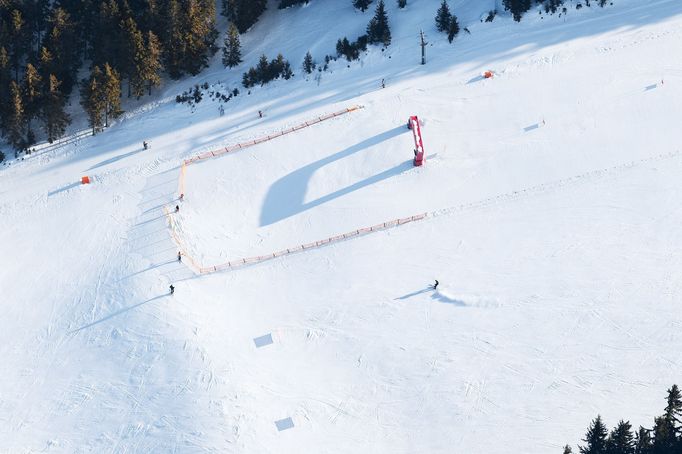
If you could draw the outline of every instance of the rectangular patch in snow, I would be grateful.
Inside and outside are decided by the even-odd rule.
[[[260,348],[269,345],[273,343],[273,341],[271,333],[267,333],[269,334],[262,336],[255,338],[254,337],[254,342],[257,348]]]
[[[287,418],[281,420],[275,421],[276,426],[279,432],[280,431],[281,431],[293,428],[294,426],[293,419],[292,421],[291,417],[287,417]]]

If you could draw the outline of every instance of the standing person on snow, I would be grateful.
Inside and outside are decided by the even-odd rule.
[[[176,213],[179,212],[179,205],[176,205],[175,210]]]
[[[179,251],[177,255],[177,258],[178,262],[181,262],[182,258],[181,260],[181,252]]]
[[[435,285],[434,283],[433,289],[436,290],[439,284],[439,281],[437,280],[435,280]]]
[[[172,295],[174,293],[174,289],[175,287],[171,284],[169,288],[170,288],[170,294]]]
[[[148,148],[148,143],[145,141],[143,141],[143,146],[144,150],[147,150]]]

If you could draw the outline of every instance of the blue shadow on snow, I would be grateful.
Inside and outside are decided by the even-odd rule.
[[[402,125],[376,135],[343,150],[298,169],[276,181],[269,189],[262,207],[260,222],[260,226],[267,226],[342,196],[400,173],[411,168],[411,160],[402,163],[392,168],[312,201],[305,203],[304,199],[309,181],[313,174],[322,167],[376,145],[408,131],[405,126]]]

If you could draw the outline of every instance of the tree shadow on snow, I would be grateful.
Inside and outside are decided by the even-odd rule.
[[[397,127],[376,135],[334,154],[307,165],[277,180],[269,189],[262,207],[260,222],[260,226],[267,226],[320,205],[367,186],[399,174],[411,168],[412,164],[411,160],[405,162],[358,182],[309,202],[304,202],[304,198],[307,191],[308,183],[315,172],[325,166],[339,160],[386,141],[407,131],[404,125]]]

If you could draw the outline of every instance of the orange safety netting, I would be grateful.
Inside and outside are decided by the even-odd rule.
[[[238,259],[216,265],[204,266],[190,255],[178,232],[177,223],[168,208],[164,207],[164,212],[168,220],[172,237],[178,246],[180,252],[185,258],[184,263],[188,264],[194,271],[200,274],[206,274],[239,267],[246,265],[258,263],[275,258],[314,248],[317,248],[351,238],[386,229],[427,218],[429,213],[424,213],[405,218],[396,219],[369,227],[363,228],[310,243],[300,245],[264,255]],[[185,196],[185,179],[187,166],[193,163],[212,158],[234,151],[243,149],[302,129],[332,118],[355,111],[362,108],[362,106],[354,106],[343,110],[322,116],[274,134],[251,141],[236,144],[219,150],[206,152],[200,154],[183,162],[180,172],[178,190],[181,199]]]

